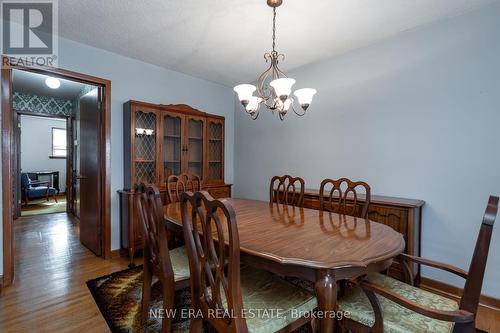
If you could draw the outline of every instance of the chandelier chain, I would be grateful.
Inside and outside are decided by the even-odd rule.
[[[276,7],[273,7],[273,26],[272,47],[273,53],[277,51],[275,51],[276,29]]]

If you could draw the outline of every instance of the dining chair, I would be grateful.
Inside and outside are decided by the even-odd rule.
[[[175,290],[183,289],[189,286],[189,279],[190,275],[188,258],[186,252],[185,247],[179,247],[172,250],[168,248],[167,226],[163,213],[163,206],[158,188],[153,185],[148,186],[142,184],[134,186],[134,198],[137,214],[142,225],[144,242],[143,255],[144,262],[143,270],[142,306],[141,313],[143,322],[147,320],[151,298],[152,277],[155,276],[161,281],[163,296],[163,309],[173,309]],[[172,319],[168,316],[164,316],[162,326],[162,332],[170,332]]]
[[[196,175],[192,175],[185,173],[178,175],[170,175],[167,180],[166,186],[169,203],[180,202],[180,194],[187,191],[192,191],[194,192],[201,191],[202,187],[202,183],[200,177]]]
[[[404,269],[407,283],[403,283],[388,276],[376,273],[370,274],[337,303],[338,311],[349,311],[351,318],[343,318],[339,325],[344,329],[360,332],[432,332],[436,333],[445,332],[475,332],[475,322],[492,233],[494,222],[497,214],[499,197],[490,196],[480,228],[475,248],[468,272],[456,267],[430,260],[404,254],[399,257],[399,261]],[[459,303],[451,299],[414,287],[412,276],[409,269],[409,262],[437,268],[454,274],[465,279],[464,291]]]
[[[204,319],[219,332],[289,332],[307,324],[311,324],[310,314],[317,306],[316,298],[311,294],[290,284],[276,275],[266,271],[248,267],[240,267],[240,244],[235,211],[226,199],[215,200],[205,191],[195,193],[189,192],[181,193],[181,212],[183,227],[191,274],[192,311],[203,314],[191,319],[190,332],[200,332]],[[278,308],[281,315],[268,315]],[[268,316],[262,315],[263,311],[267,311]]]
[[[366,182],[360,181],[354,182],[347,178],[334,179],[325,179],[321,182],[319,195],[320,205],[320,210],[324,210],[328,211],[362,218],[366,218],[371,198],[371,188]],[[366,199],[362,205],[358,202],[358,198],[362,189]],[[326,201],[325,198],[329,198]]]
[[[269,194],[270,192],[270,203],[280,203],[284,204],[297,206],[301,207],[303,206],[305,187],[305,183],[303,179],[299,177],[293,177],[289,175],[282,176],[275,176],[271,178],[270,187]]]

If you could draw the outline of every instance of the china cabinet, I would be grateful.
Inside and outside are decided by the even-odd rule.
[[[121,237],[122,249],[127,249],[132,259],[134,251],[141,248],[142,241],[138,221],[134,217],[134,212],[132,198],[130,191],[136,183],[142,183],[154,184],[160,189],[163,202],[167,204],[167,180],[170,175],[177,175],[185,173],[199,176],[203,183],[203,188],[216,198],[231,197],[231,185],[224,182],[224,117],[210,114],[197,110],[187,105],[161,105],[134,101],[130,101],[124,104],[124,189],[119,191],[121,215]]]

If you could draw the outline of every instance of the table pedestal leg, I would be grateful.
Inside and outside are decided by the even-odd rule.
[[[337,285],[332,272],[330,271],[322,271],[317,273],[317,279],[316,277],[315,287],[320,315],[319,325],[321,333],[331,333],[334,331],[335,323],[335,310],[337,298]]]

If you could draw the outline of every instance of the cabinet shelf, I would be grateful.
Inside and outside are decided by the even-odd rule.
[[[165,164],[168,163],[180,163],[180,160],[167,160],[166,159]]]
[[[167,134],[163,136],[166,138],[174,138],[179,139],[182,137],[179,135],[173,135]]]
[[[138,163],[153,163],[156,161],[154,160],[149,160],[137,159],[133,162]]]
[[[203,140],[203,138],[201,137],[189,137],[190,140]]]
[[[209,163],[222,163],[222,161],[220,160],[211,160],[213,161],[209,161]]]
[[[222,141],[222,139],[220,138],[211,138],[208,140],[213,141]]]

